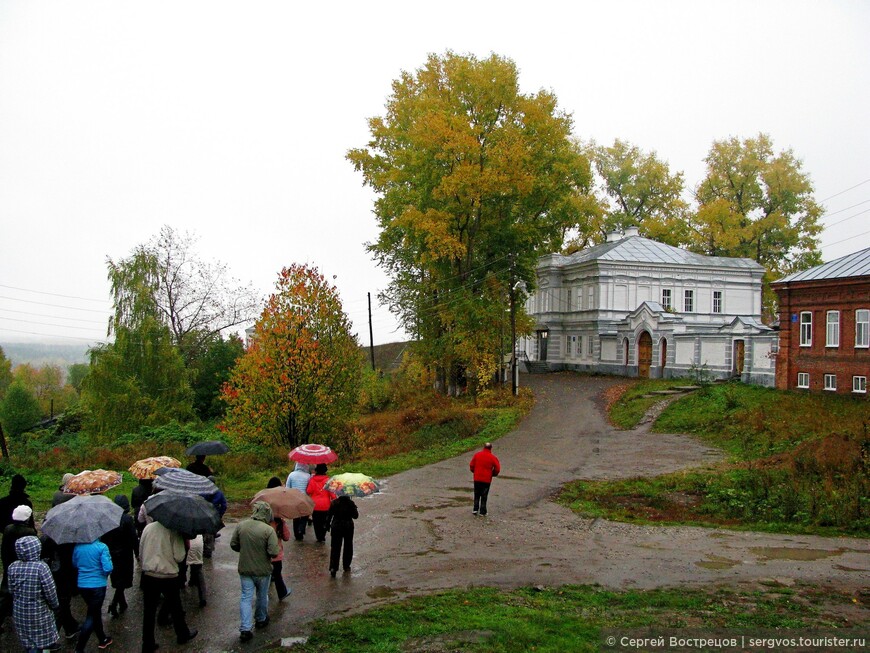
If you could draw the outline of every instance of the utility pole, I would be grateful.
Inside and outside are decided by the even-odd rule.
[[[375,365],[375,361],[373,339],[372,314],[371,309],[371,296],[370,292],[367,293],[368,301],[368,317],[369,321],[370,343],[370,353],[372,370],[375,371],[376,369]]]

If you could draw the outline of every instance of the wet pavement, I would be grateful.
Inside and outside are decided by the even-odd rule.
[[[757,533],[686,527],[652,527],[582,519],[548,499],[563,483],[575,479],[609,479],[666,473],[719,460],[722,453],[681,435],[651,434],[645,429],[616,431],[605,422],[598,399],[602,391],[620,379],[592,378],[566,374],[523,377],[535,390],[536,406],[515,431],[496,442],[493,451],[502,461],[503,473],[493,482],[487,517],[471,515],[470,453],[383,480],[381,494],[359,500],[353,571],[333,579],[328,574],[328,545],[316,544],[310,531],[303,543],[285,542],[284,575],[293,594],[280,604],[271,590],[270,625],[244,645],[239,640],[237,556],[228,547],[234,523],[223,531],[213,559],[205,563],[209,605],[199,609],[195,589],[184,590],[189,625],[200,630],[199,637],[183,647],[176,646],[172,628],[157,628],[161,651],[251,651],[280,643],[280,639],[304,636],[312,619],[336,617],[394,599],[442,589],[484,585],[502,587],[595,583],[615,589],[688,585],[809,582],[849,590],[865,587],[870,573],[870,547],[866,540]],[[115,638],[115,651],[138,651],[142,640],[139,590],[127,590],[131,608],[118,619],[106,618],[107,631]],[[0,639],[1,650],[19,650],[9,627]],[[75,599],[75,615],[83,614],[81,599]],[[88,649],[97,651],[94,639]]]

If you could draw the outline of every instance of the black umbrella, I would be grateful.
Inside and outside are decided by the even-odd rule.
[[[229,451],[229,447],[223,442],[215,440],[210,441],[205,441],[196,443],[190,446],[186,451],[186,455],[195,456],[199,456],[218,455],[227,453]]]
[[[144,504],[147,515],[167,528],[187,535],[194,536],[198,534],[213,534],[220,530],[224,525],[218,512],[212,503],[197,495],[185,494],[168,491],[163,491],[148,498]]]

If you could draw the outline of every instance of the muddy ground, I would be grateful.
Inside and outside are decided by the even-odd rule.
[[[759,582],[789,584],[805,582],[856,592],[867,585],[870,574],[870,546],[866,540],[755,533],[687,527],[651,527],[582,519],[548,499],[565,482],[575,479],[609,479],[665,473],[718,460],[722,453],[681,435],[650,434],[645,427],[629,432],[613,430],[604,419],[602,392],[616,380],[564,374],[521,377],[533,387],[537,400],[532,412],[515,431],[495,443],[494,452],[502,461],[503,473],[493,482],[487,517],[472,516],[469,454],[387,478],[379,495],[357,501],[360,512],[355,538],[356,550],[352,572],[333,579],[328,575],[328,546],[314,543],[311,532],[303,543],[287,542],[284,569],[293,596],[278,604],[272,590],[271,625],[244,645],[238,639],[238,580],[235,555],[228,548],[233,523],[224,530],[214,558],[205,567],[210,586],[208,607],[198,608],[194,589],[184,591],[190,624],[201,632],[183,651],[252,651],[285,638],[304,636],[308,622],[319,617],[334,617],[382,602],[441,589],[481,585],[503,587],[596,583],[613,589],[676,586],[751,585]],[[130,590],[131,609],[118,619],[106,619],[107,629],[115,638],[117,651],[138,651],[141,641],[138,591]],[[172,629],[157,629],[161,650],[177,650]],[[8,632],[0,640],[1,650],[17,650]],[[853,619],[867,621],[869,611],[859,606]]]

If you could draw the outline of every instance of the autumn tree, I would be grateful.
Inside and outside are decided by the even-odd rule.
[[[21,381],[13,381],[9,386],[0,405],[0,418],[4,431],[13,437],[20,435],[38,423],[42,416],[42,411],[37,400]]]
[[[231,371],[237,360],[244,355],[244,344],[235,333],[225,338],[219,334],[215,334],[202,344],[200,355],[187,367],[191,373],[191,385],[194,395],[193,407],[200,419],[208,420],[224,416],[226,405],[221,398],[221,388],[229,380]]]
[[[645,152],[628,142],[616,139],[612,146],[599,146],[592,143],[587,148],[601,182],[606,200],[606,209],[599,227],[599,241],[610,231],[624,231],[627,227],[636,226],[644,236],[676,246],[680,245],[685,239],[686,227],[685,223],[688,206],[682,196],[684,189],[683,172],[671,173],[667,163],[658,158],[656,152]]]
[[[742,141],[736,137],[714,142],[705,160],[707,168],[706,176],[696,189],[695,196],[699,206],[696,214],[690,219],[689,247],[695,251],[709,255],[753,258],[767,269],[765,298],[765,312],[768,316],[776,314],[773,305],[774,297],[766,284],[786,274],[822,263],[819,245],[821,206],[815,202],[812,182],[791,150],[775,153],[770,136],[760,134]]]
[[[222,396],[228,407],[223,429],[252,441],[279,443],[292,447],[309,441],[314,436],[327,438],[352,411],[358,396],[362,363],[356,338],[351,332],[351,322],[344,312],[337,292],[315,268],[294,264],[280,272],[275,289],[255,326],[252,342],[244,356],[239,360],[223,390]]]
[[[195,252],[196,237],[188,233],[180,233],[165,225],[159,235],[147,243],[136,247],[129,257],[117,261],[107,260],[115,310],[111,323],[134,327],[144,315],[154,316],[170,330],[174,344],[181,348],[186,361],[193,360],[210,338],[226,330],[254,320],[260,308],[260,300],[250,284],[246,285],[231,277],[226,263],[203,261]]]
[[[0,401],[4,396],[6,390],[13,381],[13,377],[11,367],[11,361],[6,356],[1,346],[0,348]]]
[[[418,353],[435,368],[438,389],[454,388],[467,369],[480,379],[495,366],[497,337],[476,332],[499,323],[490,316],[503,313],[509,302],[523,303],[511,290],[522,279],[531,288],[538,254],[558,249],[567,230],[574,228],[588,229],[585,220],[590,200],[591,171],[588,160],[571,139],[572,117],[558,108],[555,94],[542,90],[532,94],[520,93],[516,64],[496,54],[482,60],[449,52],[442,56],[430,55],[425,65],[414,73],[404,72],[393,83],[385,114],[368,120],[371,137],[368,147],[350,150],[347,157],[378,196],[374,206],[380,232],[368,249],[392,279],[388,288],[381,296],[416,342]],[[467,346],[473,339],[481,346]]]
[[[36,399],[44,417],[54,416],[64,411],[77,401],[77,394],[74,388],[65,382],[63,370],[57,365],[44,365],[38,368],[26,363],[16,366],[13,377],[22,384]]]

